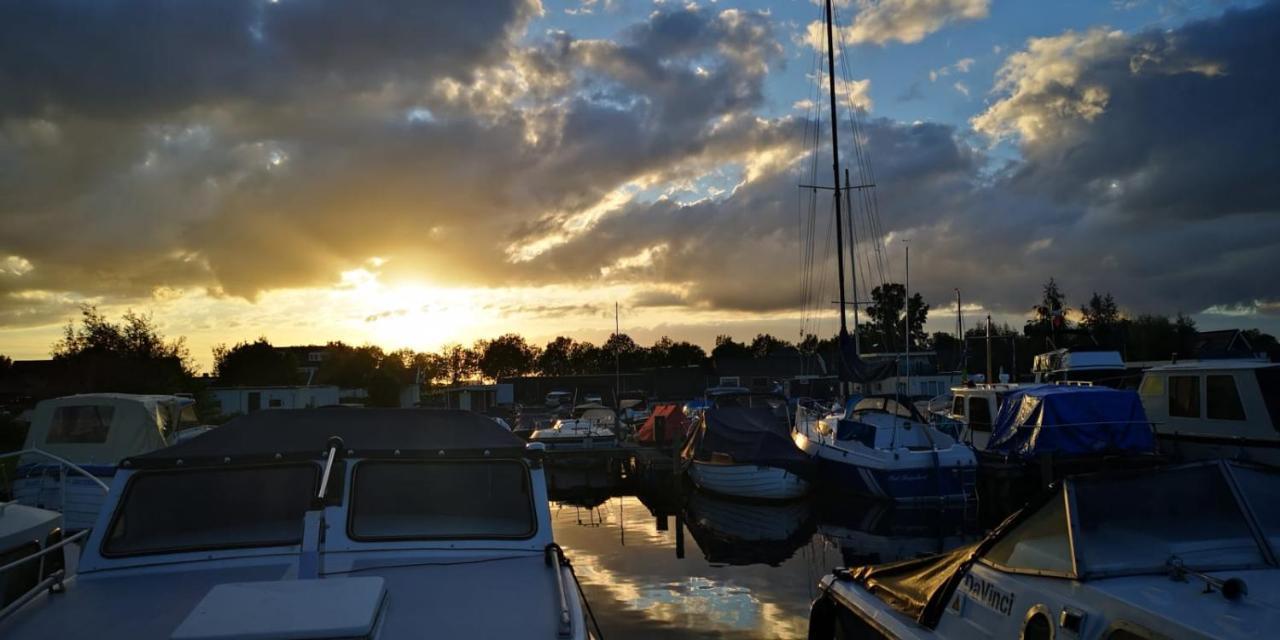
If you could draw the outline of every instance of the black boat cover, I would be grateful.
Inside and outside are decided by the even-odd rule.
[[[439,409],[320,408],[291,410],[263,410],[235,418],[226,424],[186,441],[126,460],[125,467],[166,467],[190,464],[265,461],[285,459],[319,459],[327,453],[326,443],[332,435],[342,438],[346,450],[353,456],[468,456],[519,457],[525,454],[525,442],[490,419],[471,411]]]
[[[705,461],[711,459],[712,454],[727,454],[736,463],[776,467],[785,469],[803,478],[810,478],[814,469],[814,461],[796,446],[791,437],[789,427],[768,407],[711,407],[705,411],[686,450],[686,458],[691,453],[694,459]]]
[[[853,337],[846,332],[842,332],[839,337],[838,375],[842,382],[863,383],[875,382],[890,377],[895,371],[897,363],[892,361],[875,364],[870,364],[859,357]]]

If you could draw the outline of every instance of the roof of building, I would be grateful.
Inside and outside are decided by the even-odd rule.
[[[1157,372],[1166,371],[1194,371],[1217,370],[1248,369],[1254,369],[1280,366],[1280,364],[1264,360],[1252,359],[1242,359],[1236,360],[1230,359],[1216,360],[1211,359],[1207,360],[1174,363],[1151,367],[1149,371]]]
[[[289,410],[265,410],[244,415],[193,439],[124,461],[125,467],[160,467],[227,464],[288,459],[322,459],[326,454],[328,440],[334,436],[341,437],[347,457],[402,457],[406,458],[515,457],[524,455],[525,442],[486,417],[469,411],[446,409],[385,409],[322,408]]]
[[[1199,358],[1217,358],[1246,357],[1252,355],[1253,349],[1243,332],[1237,329],[1230,329],[1226,330],[1204,331],[1196,333],[1195,352]]]

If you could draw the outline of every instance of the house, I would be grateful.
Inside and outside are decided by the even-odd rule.
[[[722,356],[713,358],[712,365],[714,375],[709,386],[734,387],[744,387],[756,392],[781,392],[785,387],[786,381],[802,376],[821,376],[827,374],[825,364],[817,354],[805,354],[794,348],[790,347],[776,350],[763,357],[750,357]]]
[[[495,407],[512,405],[514,396],[513,385],[509,383],[497,384],[466,384],[443,390],[448,408],[468,410],[478,412],[485,412]]]
[[[336,406],[340,404],[339,387],[323,384],[322,386],[274,386],[252,387],[210,387],[209,392],[213,399],[214,409],[224,416],[245,414],[267,409],[292,409]]]

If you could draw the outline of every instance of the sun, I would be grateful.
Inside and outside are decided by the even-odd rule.
[[[342,273],[342,282],[333,292],[334,303],[339,304],[355,332],[368,342],[389,349],[409,348],[420,351],[433,350],[452,342],[470,342],[477,334],[477,327],[484,324],[484,313],[476,291],[465,289],[440,287],[422,283],[403,283],[387,284],[380,281],[377,273],[362,268]]]

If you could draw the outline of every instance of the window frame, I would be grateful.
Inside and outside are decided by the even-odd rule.
[[[358,460],[351,472],[351,488],[347,496],[345,532],[348,540],[358,543],[410,542],[432,542],[444,540],[491,540],[510,541],[529,540],[535,538],[541,530],[532,475],[529,464],[524,459],[504,458],[458,458],[443,460],[419,459],[375,459]],[[379,536],[357,535],[355,531],[356,510],[361,468],[368,464],[381,465],[424,465],[455,464],[459,463],[474,464],[512,464],[520,466],[524,474],[524,480],[528,488],[530,528],[526,535],[500,535],[484,534],[462,535],[409,535]]]
[[[289,542],[266,542],[260,541],[161,548],[151,550],[122,552],[109,550],[111,536],[124,512],[123,507],[139,479],[161,476],[209,472],[242,471],[288,467],[310,467],[313,471],[313,481],[310,492],[313,496],[318,490],[322,468],[315,460],[269,464],[233,465],[213,467],[195,467],[184,469],[147,470],[135,472],[128,480],[119,500],[115,502],[111,518],[99,544],[98,552],[103,558],[116,559],[137,557],[245,549],[266,549],[295,547],[301,545],[305,534],[303,520],[299,520],[299,533],[297,539]]]
[[[111,404],[75,404],[54,407],[53,412],[50,418],[52,424],[45,435],[43,444],[56,446],[67,445],[104,445],[110,441],[114,428],[114,419],[117,407]],[[93,412],[103,433],[102,439],[85,440],[81,439],[70,439],[66,436],[75,435],[70,430],[65,434],[61,428],[65,420],[61,417],[75,412],[75,420],[80,420],[80,412]]]
[[[970,396],[968,406],[966,406],[966,423],[971,431],[990,434],[994,432],[994,420],[995,416],[991,410],[991,403],[989,399],[983,396]],[[980,401],[985,408],[986,418],[982,428],[976,428],[973,418],[974,414],[973,407],[973,403]]]

